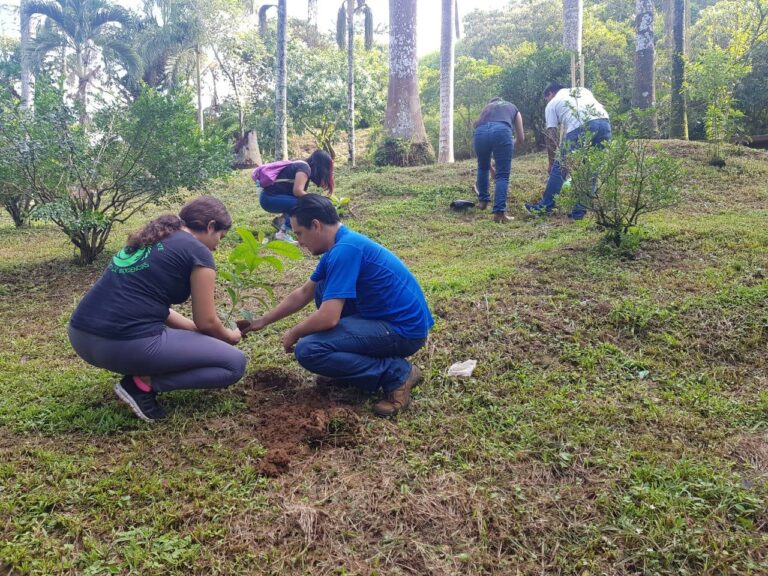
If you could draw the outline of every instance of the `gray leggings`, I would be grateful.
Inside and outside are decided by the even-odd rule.
[[[241,379],[245,371],[247,359],[244,353],[223,341],[193,331],[165,328],[159,335],[131,340],[115,340],[96,336],[68,326],[68,333],[71,344],[79,356],[91,365],[125,375],[150,375],[153,390],[160,392],[182,389],[198,389],[225,388]]]

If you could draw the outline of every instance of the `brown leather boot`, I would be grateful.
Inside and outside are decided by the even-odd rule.
[[[509,216],[504,212],[500,212],[502,213],[494,213],[493,218],[494,222],[501,223],[506,223],[510,222],[515,218],[510,216]]]
[[[477,209],[481,210],[485,210],[488,206],[489,202],[487,201],[478,201],[476,205]]]
[[[388,393],[385,398],[376,403],[373,408],[373,412],[378,416],[386,417],[390,417],[395,415],[401,411],[407,409],[411,401],[411,389],[421,380],[422,376],[421,372],[417,366],[413,365],[410,374],[404,383],[398,388]]]

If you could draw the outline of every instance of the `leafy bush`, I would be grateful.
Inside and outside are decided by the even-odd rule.
[[[571,187],[563,191],[564,205],[572,207],[578,203],[594,214],[598,225],[607,231],[607,237],[616,247],[621,246],[624,239],[642,215],[672,206],[678,202],[680,194],[677,185],[682,175],[681,164],[658,146],[646,140],[630,140],[623,136],[619,136],[606,143],[604,148],[589,145],[574,151],[568,156],[568,165],[571,176]]]
[[[79,250],[79,261],[90,264],[101,252],[115,223],[125,221],[148,204],[162,202],[183,188],[193,189],[228,171],[229,153],[226,144],[217,138],[203,139],[195,120],[195,111],[186,92],[163,95],[146,88],[131,105],[108,104],[87,123],[79,123],[76,109],[63,102],[62,93],[38,80],[34,116],[16,107],[3,117],[3,128],[0,132],[0,166],[15,166],[15,180],[0,181],[0,188],[12,183],[25,186],[38,206],[33,210],[33,217],[52,220]],[[7,172],[0,169],[0,178]]]

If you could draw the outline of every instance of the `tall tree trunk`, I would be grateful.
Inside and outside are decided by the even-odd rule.
[[[441,37],[440,64],[440,125],[438,163],[454,163],[454,136],[453,132],[454,116],[454,24],[456,9],[456,0],[442,0]]]
[[[434,153],[428,140],[422,117],[418,87],[418,69],[416,43],[417,21],[416,0],[389,0],[390,33],[389,61],[390,65],[387,107],[385,118],[385,129],[389,142],[390,151],[384,152],[387,163],[414,165],[432,162],[434,158]],[[402,147],[397,144],[396,140],[404,140],[410,144],[410,148],[406,154],[389,154]]]
[[[582,46],[583,30],[583,0],[563,0],[564,27],[563,32],[563,47],[571,52],[571,86],[577,86],[577,69],[579,72],[578,86],[583,86],[584,82]]]
[[[86,62],[87,58],[83,51],[88,49],[77,47],[75,57],[76,65],[75,80],[77,83],[76,100],[80,107],[79,120],[82,125],[88,123],[87,106],[87,88],[89,81]]]
[[[23,108],[27,109],[31,108],[32,103],[31,90],[31,70],[28,51],[31,33],[31,20],[30,16],[26,14],[26,8],[27,0],[21,0],[20,7],[20,35],[21,79],[21,103]]]
[[[286,0],[278,0],[277,33],[277,69],[275,107],[275,119],[276,123],[275,136],[275,157],[279,160],[288,158],[287,137],[287,70],[286,66],[287,56],[287,15]]]
[[[202,102],[201,75],[201,58],[199,45],[197,45],[195,49],[196,63],[196,69],[195,73],[196,75],[197,107],[198,122],[201,133],[204,133],[204,122]]]
[[[633,106],[647,112],[643,119],[643,136],[653,138],[657,136],[658,130],[657,116],[655,108],[656,104],[655,79],[655,41],[653,25],[654,21],[654,0],[636,0],[636,18],[635,22],[636,34],[635,66],[634,75]]]
[[[318,11],[317,0],[308,0],[307,6],[308,8],[307,17],[307,21],[311,29],[315,32],[317,32],[318,18]]]
[[[350,166],[355,167],[355,100],[354,79],[355,75],[354,68],[354,22],[355,0],[347,0],[347,54],[348,74],[347,78],[348,120],[348,161]]]
[[[689,4],[689,0],[672,0],[673,49],[672,60],[670,137],[686,140],[688,139],[687,106],[687,101],[684,91],[685,59],[687,52],[687,40]]]

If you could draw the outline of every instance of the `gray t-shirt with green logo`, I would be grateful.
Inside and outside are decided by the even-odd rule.
[[[212,252],[193,236],[185,231],[177,231],[156,244],[129,253],[124,249],[114,256],[101,277],[83,298],[71,318],[69,323],[76,329],[109,339],[126,340],[157,335],[162,332],[171,305],[185,302],[191,295],[191,273],[196,266],[216,269]]]

